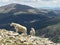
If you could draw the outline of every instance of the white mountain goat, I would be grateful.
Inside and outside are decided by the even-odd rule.
[[[27,28],[26,27],[16,23],[11,23],[10,26],[13,26],[15,28],[16,32],[20,32],[19,31],[25,34],[26,36],[27,34]]]
[[[35,36],[35,29],[33,28],[31,28],[30,35]]]

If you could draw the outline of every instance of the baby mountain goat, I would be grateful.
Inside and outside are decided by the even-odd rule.
[[[26,27],[16,23],[11,23],[10,26],[13,26],[15,28],[16,32],[20,32],[19,31],[23,33],[25,34],[23,35],[27,35],[27,28]]]
[[[35,36],[35,29],[33,28],[31,28],[30,35]]]

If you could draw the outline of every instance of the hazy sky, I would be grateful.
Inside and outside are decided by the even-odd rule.
[[[47,7],[51,8],[60,7],[60,0],[0,0],[0,6],[1,6],[11,3],[18,3],[28,5],[30,6],[39,8],[40,7]]]

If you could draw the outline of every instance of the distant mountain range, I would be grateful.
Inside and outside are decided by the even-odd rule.
[[[60,42],[58,41],[60,38],[59,39],[60,35],[60,27],[59,29],[60,25],[60,10],[52,10],[42,9],[38,9],[24,5],[18,4],[11,4],[4,6],[0,7],[0,28],[5,28],[9,30],[14,30],[14,29],[10,27],[10,23],[13,22],[18,23],[27,27],[28,28],[28,32],[29,32],[31,27],[35,28],[36,30],[36,35],[43,37],[48,37],[49,38],[55,42]],[[51,32],[52,32],[52,33],[51,34]],[[58,34],[58,32],[59,32],[59,33]],[[52,38],[53,38],[54,39],[52,39]],[[55,39],[57,40],[54,40]]]
[[[60,10],[60,7],[37,7],[38,9],[42,9],[53,10]]]

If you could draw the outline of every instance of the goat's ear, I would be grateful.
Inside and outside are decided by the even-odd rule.
[[[12,24],[9,25],[12,26]]]

